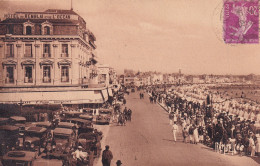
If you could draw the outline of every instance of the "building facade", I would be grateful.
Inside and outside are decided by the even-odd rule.
[[[108,65],[100,64],[96,67],[98,67],[98,83],[100,84],[104,84],[105,86],[109,86],[109,67]]]
[[[6,96],[6,92],[10,93],[16,91],[20,93],[34,91],[50,91],[59,89],[63,91],[74,89],[80,90],[88,88],[89,84],[98,84],[98,70],[96,66],[97,58],[95,51],[96,47],[95,43],[96,39],[93,33],[86,27],[86,23],[84,19],[72,10],[62,10],[50,9],[43,12],[17,12],[13,14],[4,14],[5,19],[0,22],[0,80],[1,96],[10,99],[10,94]],[[21,93],[21,101],[23,95]]]
[[[96,37],[86,28],[86,24],[84,20],[72,10],[48,10],[44,12],[23,12],[5,15],[5,19],[0,24],[0,61],[2,65],[0,72],[1,81],[0,82],[0,86],[21,86],[44,85],[73,85],[86,83],[95,76],[96,72],[92,65],[96,63],[94,51],[96,47],[94,43]]]

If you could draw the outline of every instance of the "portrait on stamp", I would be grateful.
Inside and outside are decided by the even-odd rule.
[[[247,1],[245,0],[236,1],[224,0],[224,19],[223,25],[224,35],[224,39],[225,43],[259,43],[259,11],[258,4],[259,4],[258,0]]]

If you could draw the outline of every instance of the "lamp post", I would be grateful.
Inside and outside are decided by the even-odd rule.
[[[19,103],[18,103],[20,107],[20,113],[22,113],[22,107],[23,103],[21,98]]]

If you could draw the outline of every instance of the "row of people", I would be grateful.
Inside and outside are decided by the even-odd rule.
[[[255,152],[260,152],[260,136],[256,132],[255,128],[254,121],[241,119],[239,116],[230,115],[229,112],[225,112],[220,110],[213,109],[211,106],[197,102],[189,101],[182,97],[175,94],[170,97],[171,103],[171,107],[169,116],[170,124],[174,123],[176,127],[177,123],[183,127],[181,127],[184,143],[189,139],[191,144],[192,143],[198,144],[197,143],[201,142],[211,147],[219,150],[222,146],[222,152],[230,150],[230,151],[248,155],[255,156]],[[162,92],[156,92],[155,88],[151,97],[158,98],[161,96]],[[174,126],[173,131],[174,133]]]

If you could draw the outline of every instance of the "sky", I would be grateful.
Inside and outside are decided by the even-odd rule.
[[[183,74],[260,74],[260,44],[225,44],[223,40],[223,15],[222,11],[223,5],[223,0],[120,0],[73,0],[73,10],[85,19],[87,26],[96,36],[97,53],[100,63],[107,64],[116,69],[121,74],[125,68],[137,71],[156,71],[166,73],[178,72],[180,68]],[[6,13],[12,13],[18,11],[43,11],[47,9],[71,9],[71,4],[70,0],[0,0],[0,18]]]

